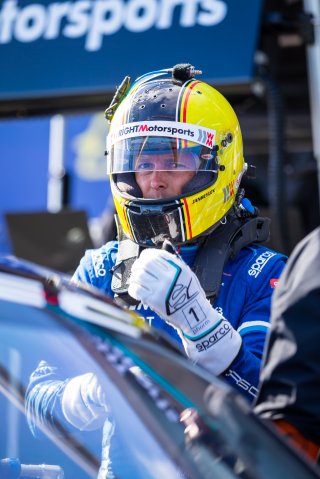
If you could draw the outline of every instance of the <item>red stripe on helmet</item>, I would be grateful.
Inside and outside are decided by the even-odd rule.
[[[187,110],[187,106],[192,89],[198,84],[202,82],[198,81],[194,81],[190,83],[186,86],[186,88],[187,90],[183,105],[182,106],[182,121],[185,122],[186,122]],[[184,141],[186,147],[187,140],[183,140]]]
[[[195,81],[193,82],[187,86],[187,90],[184,103],[183,105],[182,116],[182,121],[185,122],[186,122],[186,116],[187,104],[192,90],[197,84],[202,83],[199,81]]]
[[[190,240],[193,236],[192,231],[191,221],[190,220],[190,215],[187,201],[184,197],[183,200],[187,216],[187,222]]]

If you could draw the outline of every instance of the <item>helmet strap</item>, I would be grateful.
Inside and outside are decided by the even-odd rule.
[[[232,211],[226,218],[226,223],[220,226],[209,235],[205,239],[197,256],[192,269],[197,276],[206,294],[206,296],[212,304],[219,294],[224,267],[229,259],[234,259],[241,249],[253,243],[261,243],[268,240],[270,232],[270,218],[257,217],[245,218],[237,216],[236,211]]]
[[[126,237],[124,233],[120,222],[117,215],[115,215],[117,230],[118,250],[116,262],[111,271],[112,275],[111,288],[114,294],[115,301],[123,306],[134,305],[140,303],[128,295],[128,282],[132,266],[134,262],[140,254],[143,248]]]

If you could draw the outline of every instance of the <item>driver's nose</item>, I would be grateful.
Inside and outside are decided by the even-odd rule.
[[[150,184],[153,189],[156,190],[162,189],[167,187],[167,183],[166,178],[167,172],[154,170],[151,175],[151,177]]]

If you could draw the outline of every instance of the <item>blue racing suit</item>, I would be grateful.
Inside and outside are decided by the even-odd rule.
[[[226,380],[247,396],[250,401],[256,396],[261,362],[266,335],[269,328],[269,321],[272,292],[285,265],[287,257],[262,246],[252,245],[241,250],[234,260],[228,261],[223,272],[220,293],[213,306],[221,313],[242,336],[242,346],[238,355],[224,374]],[[93,285],[108,295],[113,296],[111,288],[112,275],[111,270],[115,264],[118,248],[118,242],[112,240],[97,250],[87,250],[74,275],[74,279]],[[181,340],[176,330],[164,321],[154,312],[140,304],[134,307],[140,315],[144,316],[151,326],[165,331],[172,337],[181,344]],[[183,246],[180,251],[180,255],[187,264],[192,267],[198,250],[198,246]]]

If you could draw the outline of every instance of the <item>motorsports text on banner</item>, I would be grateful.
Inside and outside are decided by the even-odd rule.
[[[203,70],[203,80],[219,83],[236,83],[249,81],[253,74],[253,59],[259,32],[263,0],[76,0],[72,1],[44,0],[4,0],[0,5],[0,37],[1,67],[0,100],[78,95],[111,91],[124,75],[137,76],[142,72],[171,66],[187,61]],[[249,20],[250,28],[245,28]]]

